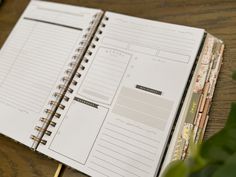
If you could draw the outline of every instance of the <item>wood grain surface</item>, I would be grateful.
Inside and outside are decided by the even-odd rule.
[[[219,130],[224,126],[231,102],[236,101],[236,82],[231,79],[232,70],[236,70],[236,0],[148,0],[54,0],[55,2],[59,2],[76,5],[97,8],[139,17],[173,23],[203,28],[212,34],[218,37],[224,41],[226,45],[224,60],[217,85],[210,114],[210,119],[207,128],[205,138],[207,138]],[[24,146],[14,142],[6,137],[0,136],[0,177],[52,177],[56,169],[57,162],[33,151]],[[0,47],[1,47],[17,20],[29,1],[30,0],[5,0],[5,3],[0,8]],[[74,170],[67,168],[62,177],[85,177],[85,176]]]

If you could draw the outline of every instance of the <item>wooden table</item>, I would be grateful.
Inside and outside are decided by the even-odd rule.
[[[236,101],[236,82],[231,79],[232,70],[236,70],[236,0],[213,0],[209,1],[203,0],[88,0],[53,0],[56,2],[65,2],[69,4],[98,8],[140,17],[167,22],[191,26],[203,28],[209,32],[223,40],[226,44],[226,48],[224,56],[224,63],[221,70],[210,114],[210,119],[207,128],[205,138],[207,138],[223,127],[232,101]],[[0,136],[0,177],[52,177],[56,169],[58,163],[38,153],[32,151],[24,146],[17,143],[1,135]],[[2,7],[0,7],[0,47],[1,47],[17,20],[29,1],[30,0],[6,0]],[[63,177],[82,177],[83,175],[76,171],[69,168],[65,170]]]

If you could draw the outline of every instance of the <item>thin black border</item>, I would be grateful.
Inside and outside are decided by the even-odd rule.
[[[85,163],[82,163],[78,161],[63,154],[58,152],[55,150],[51,149],[51,146],[57,134],[57,133],[61,127],[63,122],[65,119],[65,118],[67,115],[72,104],[72,101],[62,121],[61,122],[59,127],[55,133],[55,134],[48,148],[50,150],[67,158],[71,160],[80,164],[84,165],[86,164],[89,157],[94,146],[96,141],[97,141],[97,138],[100,133],[106,119],[109,112],[109,108],[105,107],[101,105],[98,105],[106,109],[107,111],[102,123],[96,136],[92,146],[89,152],[85,161]],[[78,101],[77,101],[73,99],[73,101],[74,101],[78,102]],[[80,102],[78,103],[85,104]],[[90,105],[85,105],[88,106]],[[95,107],[94,109],[96,109]]]
[[[102,104],[111,106],[114,100],[115,96],[116,94],[117,96],[117,93],[120,87],[125,75],[127,72],[127,70],[130,64],[130,62],[133,57],[133,55],[129,53],[125,52],[122,50],[117,49],[113,48],[111,48],[103,46],[99,46],[97,50],[95,55],[94,56],[93,60],[88,69],[86,72],[86,75],[85,73],[84,78],[79,87],[77,93],[81,95],[83,98],[88,99],[95,102]],[[90,70],[95,58],[96,58],[96,56],[98,52],[101,48],[105,48],[114,50],[118,50],[119,51],[127,54],[131,56],[130,57],[124,72],[123,75],[120,80],[119,85],[118,85],[115,93],[110,103],[106,103],[92,99],[93,98],[89,98],[80,93],[81,92],[81,88],[84,82],[86,77],[88,74],[89,70]]]

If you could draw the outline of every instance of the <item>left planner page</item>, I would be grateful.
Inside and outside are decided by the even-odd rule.
[[[0,133],[18,141],[32,148],[34,141],[30,138],[32,134],[36,134],[35,126],[38,124],[40,118],[45,117],[45,111],[49,106],[49,102],[55,99],[55,93],[64,80],[62,79],[65,75],[65,71],[71,66],[70,64],[75,58],[75,54],[78,54],[78,48],[86,38],[92,22],[101,11],[96,9],[92,9],[34,0],[36,1],[31,1],[14,28],[0,51]]]

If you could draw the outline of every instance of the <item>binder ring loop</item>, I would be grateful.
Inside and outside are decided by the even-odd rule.
[[[50,105],[54,106],[58,104],[58,102],[54,101],[50,101],[49,104]],[[65,109],[65,106],[61,104],[59,104],[59,108],[63,110]]]
[[[51,120],[45,118],[41,118],[40,121],[44,123],[48,123],[52,126],[55,127],[57,123],[53,121],[49,121]]]
[[[55,114],[51,109],[47,109],[46,108],[45,113],[50,114],[54,114],[55,117],[60,118],[61,116],[62,115],[56,112]]]
[[[42,127],[36,126],[35,129],[36,130],[40,132],[46,131],[45,132],[45,134],[49,136],[51,136],[52,132],[47,130],[45,131]]]
[[[47,141],[39,138],[33,135],[31,135],[31,139],[35,141],[36,142],[38,142],[44,145],[48,144],[47,143]]]

